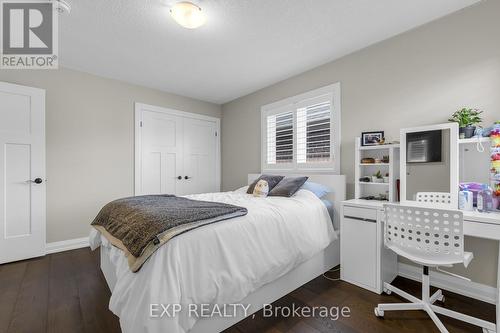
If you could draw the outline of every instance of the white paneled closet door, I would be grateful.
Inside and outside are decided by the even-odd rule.
[[[182,169],[182,140],[182,125],[183,118],[159,112],[143,111],[141,128],[142,136],[142,170],[141,175],[142,179],[141,190],[141,194],[150,194],[167,193],[171,194],[182,193],[183,182],[177,178],[181,177]]]
[[[45,90],[0,82],[0,264],[45,255],[46,238],[45,211],[45,102]]]
[[[214,192],[218,190],[215,176],[216,172],[216,152],[218,137],[216,136],[217,130],[215,122],[189,118],[184,118],[183,135],[183,144],[184,148],[183,155],[183,181],[182,194],[188,194],[205,193]]]
[[[181,195],[212,192],[220,191],[220,178],[219,173],[220,167],[218,130],[219,132],[219,119],[136,103],[136,129],[135,190],[135,195],[156,194],[170,194]]]

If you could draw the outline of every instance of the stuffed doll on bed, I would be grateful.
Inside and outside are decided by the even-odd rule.
[[[267,196],[269,192],[269,186],[267,181],[260,179],[256,184],[253,192],[253,196],[258,197],[267,197]]]

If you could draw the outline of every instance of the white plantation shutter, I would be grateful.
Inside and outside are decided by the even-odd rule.
[[[316,163],[329,162],[331,158],[331,101],[325,102],[297,109],[297,163],[301,164],[308,163]]]
[[[285,112],[278,114],[267,116],[267,164],[293,163],[293,158],[294,145],[293,140],[293,112]]]
[[[311,171],[322,170],[338,173],[340,164],[338,157],[340,150],[340,84],[334,84],[262,107],[261,116],[262,132],[263,136],[262,143],[262,171],[269,170],[307,170]]]

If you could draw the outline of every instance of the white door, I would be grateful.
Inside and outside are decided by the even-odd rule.
[[[189,118],[184,118],[183,135],[183,170],[184,174],[183,183],[182,194],[190,194],[214,192],[218,190],[216,172],[216,149],[218,140],[216,122]]]
[[[158,194],[163,193],[174,194],[182,192],[182,142],[183,138],[182,129],[182,118],[164,113],[144,110],[142,113],[142,121],[140,129],[141,135],[141,176],[142,180],[138,194]]]
[[[219,124],[219,119],[137,103],[136,108],[136,132],[135,195],[154,194],[171,194],[180,195],[220,191],[219,171],[219,140],[218,136]]]
[[[0,82],[0,264],[44,255],[45,251],[45,103],[45,90]]]

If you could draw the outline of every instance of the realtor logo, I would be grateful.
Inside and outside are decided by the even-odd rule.
[[[57,14],[54,10],[52,2],[46,0],[34,1],[23,1],[3,0],[1,3],[1,19],[2,17],[1,32],[1,56],[0,67],[4,69],[57,69],[58,65],[57,46],[58,39],[57,28]]]

